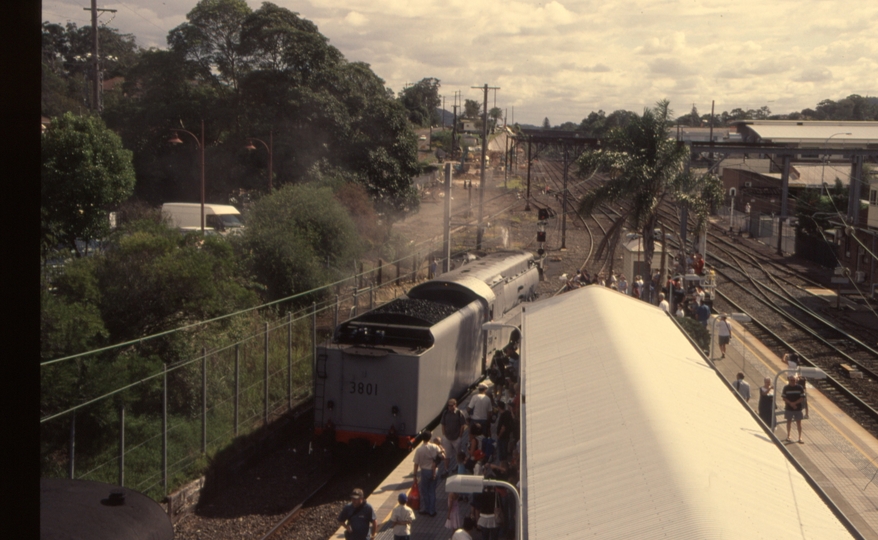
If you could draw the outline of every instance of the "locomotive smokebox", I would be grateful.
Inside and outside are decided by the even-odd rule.
[[[138,539],[161,540],[174,540],[174,531],[169,517],[160,505],[147,496],[127,488],[95,481],[43,478],[40,482],[40,540],[56,540],[76,538],[87,538],[93,540],[131,540]]]

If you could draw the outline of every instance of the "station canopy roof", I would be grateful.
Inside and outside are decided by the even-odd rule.
[[[525,538],[533,540],[584,539],[647,539],[806,538],[823,540],[852,537],[835,515],[775,445],[748,410],[668,316],[657,307],[604,287],[591,285],[527,306],[522,320],[523,418],[523,483]]]
[[[767,142],[779,144],[791,144],[803,146],[837,146],[841,147],[850,146],[861,147],[865,145],[878,145],[878,122],[856,121],[806,121],[784,120],[743,120],[735,122],[739,132],[751,132],[756,135],[761,142]]]

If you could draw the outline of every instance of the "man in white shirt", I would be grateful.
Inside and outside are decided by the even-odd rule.
[[[660,309],[666,313],[668,313],[670,308],[669,304],[665,297],[664,293],[659,293],[659,301],[660,299],[659,305]]]
[[[444,451],[441,446],[441,437],[434,437],[432,441],[427,442],[419,447],[414,454],[414,481],[418,483],[421,500],[421,514],[436,516],[436,493],[438,464],[444,459]],[[420,468],[420,477],[417,475]]]
[[[478,386],[478,394],[472,397],[469,403],[468,412],[472,423],[477,423],[482,425],[484,436],[490,436],[490,417],[493,410],[493,402],[490,396],[486,394],[487,385],[481,382]]]

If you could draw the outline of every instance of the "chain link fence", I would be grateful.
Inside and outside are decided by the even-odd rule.
[[[404,284],[425,280],[442,267],[442,260],[414,254],[393,262],[358,263],[357,275],[322,292],[325,300],[281,317],[275,310],[253,311],[226,320],[184,329],[117,348],[95,351],[81,356],[44,362],[41,366],[41,475],[93,480],[126,486],[159,499],[203,472],[211,456],[313,397],[313,370],[316,347],[339,323],[401,295]],[[461,263],[456,258],[451,267]]]

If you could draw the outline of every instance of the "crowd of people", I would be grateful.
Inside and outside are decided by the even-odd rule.
[[[667,279],[662,284],[661,269],[655,269],[652,276],[646,280],[640,275],[636,275],[630,284],[623,273],[610,272],[608,273],[600,272],[592,276],[587,270],[580,270],[571,278],[567,279],[565,290],[569,291],[588,285],[596,285],[608,287],[630,296],[651,302],[654,297],[658,306],[665,311],[679,317],[687,317],[695,319],[706,328],[711,314],[710,308],[707,304],[707,294],[704,288],[699,284],[688,287],[682,282],[679,276],[685,274],[702,276],[704,272],[704,257],[699,253],[675,256],[673,267]]]
[[[440,418],[441,436],[437,434],[428,442],[418,447],[413,456],[413,474],[420,496],[420,516],[437,517],[436,490],[439,481],[457,474],[476,475],[486,478],[502,480],[516,486],[519,481],[519,428],[520,400],[518,341],[513,339],[503,350],[495,353],[488,376],[492,384],[480,383],[465,409],[459,409],[456,399],[449,399]],[[514,537],[516,513],[515,497],[504,488],[486,487],[481,492],[468,494],[448,493],[445,526],[453,540],[472,540],[475,530],[482,540],[500,540]],[[403,517],[399,522],[400,534],[394,533],[396,540],[406,540],[411,523]]]
[[[495,353],[488,374],[491,384],[480,383],[465,409],[458,408],[457,399],[449,399],[440,417],[441,436],[436,434],[428,441],[418,447],[413,456],[413,476],[420,498],[418,514],[431,518],[438,516],[436,496],[438,482],[453,475],[476,475],[488,479],[502,480],[513,486],[519,486],[520,400],[518,334],[514,334],[512,340],[502,350]],[[468,494],[448,493],[445,525],[452,540],[474,540],[473,534],[479,540],[514,539],[517,507],[515,496],[502,487],[486,487],[481,492]],[[337,520],[345,527],[347,540],[367,540],[377,535],[377,523],[374,509],[364,500],[362,490],[356,489],[351,496],[351,503],[345,506]],[[407,494],[400,494],[390,519],[394,529],[394,540],[409,540],[415,513],[409,506]]]

